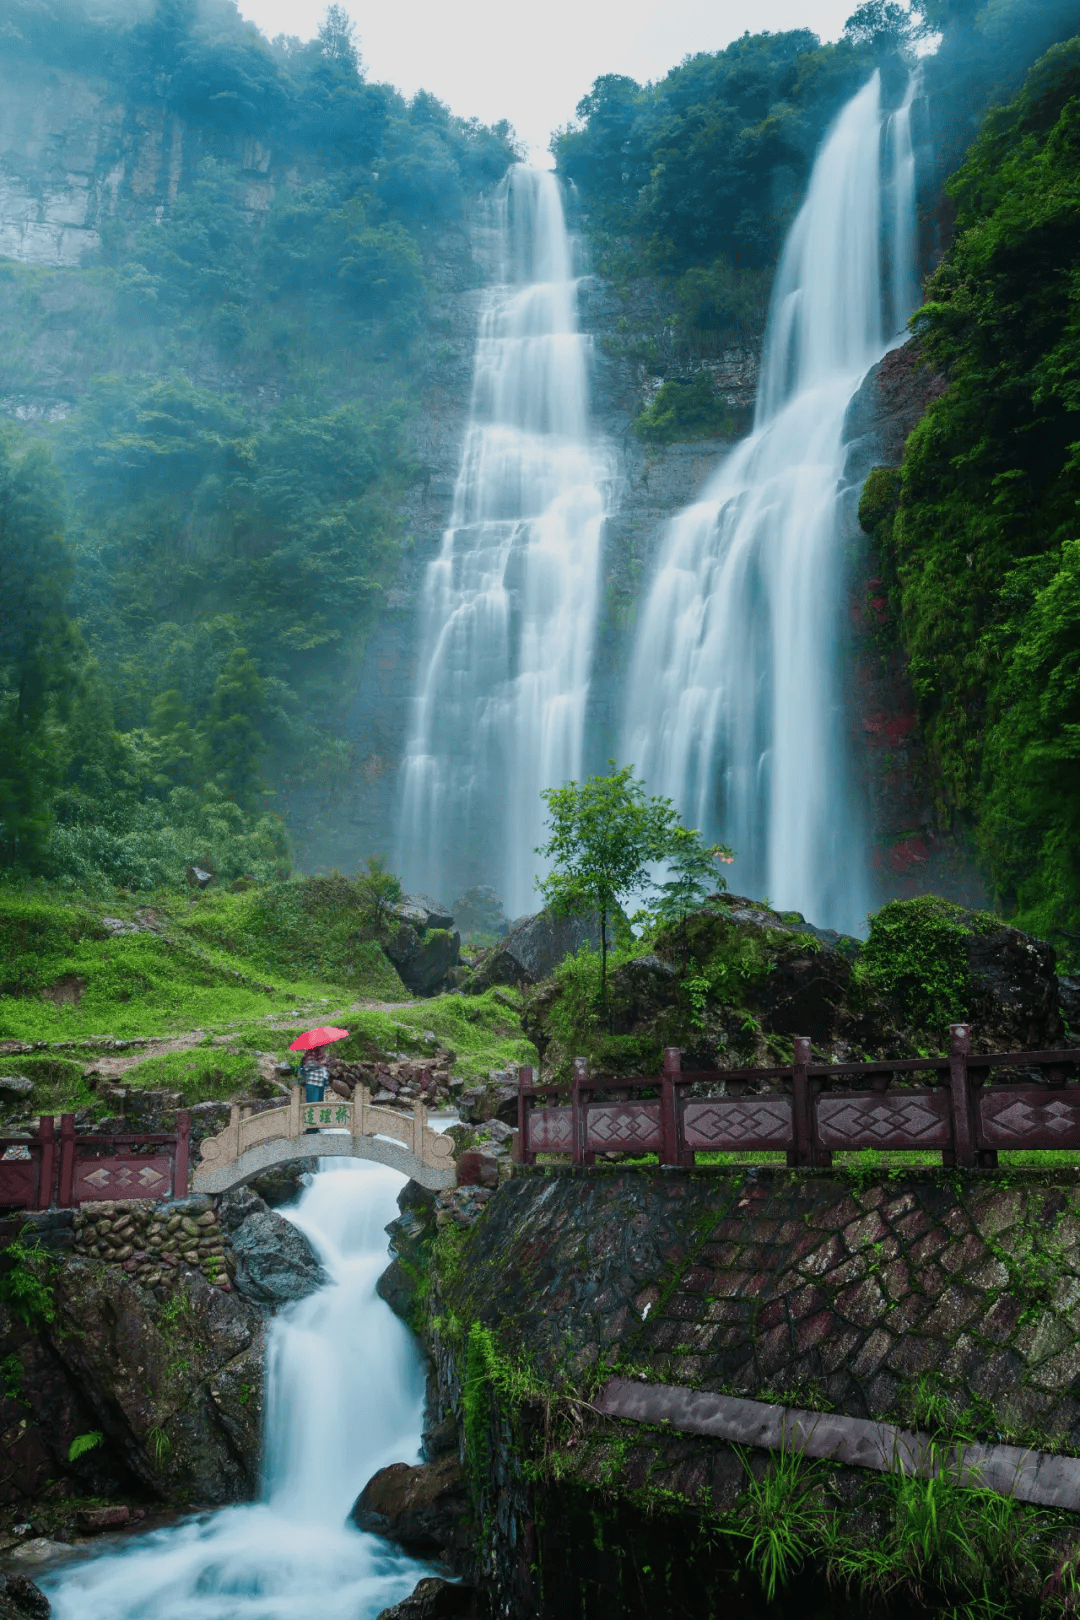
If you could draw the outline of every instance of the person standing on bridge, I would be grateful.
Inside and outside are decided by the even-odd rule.
[[[302,1051],[303,1055],[298,1078],[303,1081],[305,1092],[305,1103],[310,1104],[323,1102],[329,1077],[326,1055],[327,1046],[331,1043],[348,1038],[349,1031],[329,1026],[323,1026],[303,1033],[290,1046],[290,1051]]]

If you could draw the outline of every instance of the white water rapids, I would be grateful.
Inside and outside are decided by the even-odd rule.
[[[534,909],[535,848],[541,841],[545,814],[540,792],[581,774],[599,581],[600,549],[610,471],[603,451],[590,439],[586,339],[577,331],[577,291],[559,184],[552,173],[516,164],[503,182],[495,203],[496,281],[487,294],[478,332],[471,411],[450,520],[439,555],[427,569],[419,633],[420,660],[412,723],[403,769],[397,868],[412,886],[448,897],[477,882],[495,883],[510,915]]]
[[[700,501],[672,520],[641,619],[624,709],[621,758],[634,762],[651,791],[671,796],[686,821],[736,848],[731,886],[835,928],[862,933],[870,899],[863,818],[849,776],[841,654],[845,527],[856,490],[844,487],[843,423],[849,404],[867,371],[900,335],[916,302],[912,82],[900,108],[885,111],[877,73],[840,113],[815,162],[808,193],[785,246],[773,294],[753,433],[722,463]]]
[[[263,1501],[223,1509],[177,1526],[130,1538],[121,1550],[63,1566],[40,1581],[52,1604],[54,1620],[369,1620],[410,1593],[429,1568],[347,1522],[348,1511],[372,1474],[391,1462],[416,1458],[419,1449],[425,1382],[421,1358],[410,1332],[375,1294],[375,1281],[388,1262],[385,1226],[398,1213],[395,1200],[404,1180],[396,1171],[372,1164],[329,1159],[295,1207],[283,1212],[309,1237],[331,1277],[328,1285],[275,1318],[269,1332]]]

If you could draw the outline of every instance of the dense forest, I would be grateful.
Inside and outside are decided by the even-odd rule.
[[[414,403],[416,353],[430,347],[428,234],[460,218],[465,199],[496,183],[517,154],[509,126],[490,129],[454,118],[436,99],[368,83],[345,14],[332,6],[313,42],[267,41],[227,3],[209,7],[160,2],[143,17],[94,18],[79,5],[7,4],[6,46],[31,62],[101,74],[122,97],[155,99],[196,127],[202,152],[166,219],[108,223],[98,264],[70,272],[0,262],[0,387],[24,388],[61,309],[77,340],[81,389],[76,411],[54,429],[7,427],[0,443],[0,854],[8,873],[36,873],[61,884],[157,888],[194,860],[226,877],[288,870],[291,844],[281,815],[290,783],[331,780],[343,762],[340,716],[402,542],[401,491],[411,469],[407,420]],[[249,131],[295,162],[292,179],[256,226],[232,151]]]
[[[446,230],[464,236],[470,209],[517,157],[512,127],[459,120],[434,98],[369,82],[346,14],[331,6],[314,40],[264,39],[227,0],[201,5],[165,0],[110,15],[75,0],[3,0],[5,51],[17,67],[93,75],[124,101],[159,105],[197,134],[174,202],[162,218],[121,215],[104,228],[97,262],[64,271],[0,260],[0,394],[17,397],[63,328],[78,395],[60,420],[10,420],[0,433],[0,871],[5,882],[147,890],[179,881],[190,860],[230,878],[290,870],[289,797],[298,784],[333,784],[351,768],[343,716],[407,539],[401,498],[414,472],[413,433],[421,380],[444,338],[431,307]],[[914,15],[889,0],[866,0],[833,45],[805,30],[744,36],[720,52],[693,55],[653,84],[600,77],[552,148],[581,210],[595,264],[624,295],[646,279],[664,288],[669,330],[689,366],[733,343],[758,344],[777,256],[828,122],[876,63],[889,78],[919,50],[926,89],[922,221],[927,288],[916,339],[947,385],[910,440],[902,469],[873,474],[862,505],[896,608],[887,631],[909,654],[941,817],[971,840],[1001,906],[1071,949],[1080,937],[1080,553],[1077,549],[1080,80],[1076,0],[930,0]],[[728,421],[705,371],[671,380],[638,425],[645,438],[705,437]],[[243,140],[272,142],[287,181],[257,213],[237,153]]]

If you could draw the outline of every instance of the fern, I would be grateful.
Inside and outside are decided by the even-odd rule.
[[[103,1433],[99,1431],[91,1431],[77,1436],[71,1442],[68,1452],[68,1461],[73,1462],[101,1445],[103,1440]]]

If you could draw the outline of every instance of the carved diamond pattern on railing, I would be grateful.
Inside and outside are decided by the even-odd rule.
[[[948,1146],[950,1139],[950,1102],[946,1092],[911,1095],[898,1092],[890,1096],[820,1096],[815,1102],[819,1138],[824,1146],[846,1148],[855,1144],[897,1148],[920,1147],[936,1148]]]
[[[785,1095],[742,1099],[687,1101],[683,1118],[684,1141],[689,1148],[699,1149],[787,1148],[793,1141],[791,1100]]]
[[[80,1160],[76,1163],[74,1189],[77,1202],[108,1198],[113,1200],[159,1198],[167,1195],[172,1185],[172,1167],[169,1158],[139,1158],[130,1159],[96,1159]]]
[[[1064,1095],[1028,1089],[983,1091],[979,1100],[981,1128],[979,1134],[980,1145],[991,1147],[1024,1146],[1068,1147],[1080,1145],[1080,1095],[1070,1091]]]
[[[660,1104],[610,1104],[590,1105],[587,1114],[587,1147],[589,1151],[604,1150],[611,1148],[649,1150],[659,1149],[661,1143]]]
[[[569,1152],[572,1144],[571,1112],[568,1108],[534,1110],[529,1116],[528,1132],[529,1138],[528,1146],[531,1151]]]

